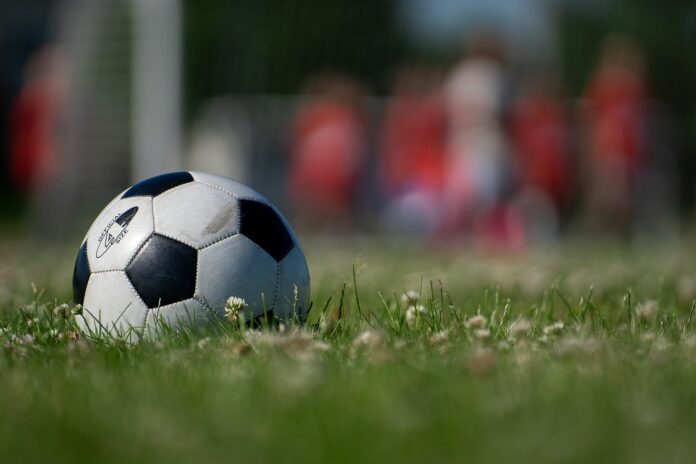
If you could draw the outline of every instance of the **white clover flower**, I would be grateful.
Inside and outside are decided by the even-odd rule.
[[[430,336],[429,341],[433,344],[444,342],[448,339],[449,335],[449,334],[448,330],[444,329]]]
[[[317,352],[327,352],[331,350],[331,345],[323,341],[317,340],[315,340],[312,345],[312,349]]]
[[[531,329],[532,325],[530,321],[524,318],[521,318],[514,322],[510,327],[510,337],[517,338],[521,336],[525,336]]]
[[[423,316],[427,315],[427,309],[422,305],[417,305],[411,306],[406,310],[405,318],[407,325],[411,325],[415,324],[418,319]]]
[[[355,348],[374,348],[378,346],[382,343],[382,335],[374,331],[367,330],[362,332],[355,337],[352,342],[352,346]]]
[[[478,314],[468,319],[465,323],[465,327],[468,329],[476,329],[485,328],[487,324],[487,319],[482,315]]]
[[[236,296],[232,296],[227,299],[225,306],[225,317],[228,321],[233,322],[238,321],[241,312],[247,305],[244,299]]]
[[[490,337],[491,333],[489,329],[484,328],[482,329],[478,329],[474,330],[474,336],[479,339],[487,339]]]
[[[54,308],[54,315],[66,318],[70,315],[70,308],[68,304],[64,303],[59,305]]]
[[[401,303],[405,306],[414,306],[419,302],[420,298],[419,292],[413,290],[409,290],[401,295],[400,299]]]
[[[21,338],[19,342],[24,345],[33,345],[34,341],[33,335],[27,334]]]
[[[657,301],[653,300],[649,300],[644,303],[640,304],[636,309],[635,313],[636,317],[639,321],[646,322],[650,322],[654,320],[658,310],[658,305]]]
[[[549,325],[548,325],[543,328],[543,331],[544,335],[556,335],[560,333],[564,330],[565,326],[563,322],[562,321],[558,321],[554,323]]]

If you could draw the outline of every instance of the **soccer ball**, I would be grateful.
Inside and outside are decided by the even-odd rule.
[[[77,255],[73,277],[73,301],[83,306],[83,312],[78,321],[85,332],[140,337],[158,335],[164,327],[176,329],[184,325],[197,326],[225,315],[227,301],[232,297],[235,308],[247,322],[260,317],[304,320],[309,306],[309,276],[305,258],[297,239],[284,217],[262,196],[250,188],[228,178],[200,172],[174,172],[150,178],[132,186],[109,203],[90,227]]]

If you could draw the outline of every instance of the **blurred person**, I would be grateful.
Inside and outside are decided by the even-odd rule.
[[[314,78],[308,87],[308,99],[294,117],[291,140],[291,154],[288,183],[289,193],[296,212],[306,221],[318,225],[334,226],[340,223],[347,226],[353,211],[353,200],[364,158],[365,144],[365,122],[360,106],[360,92],[357,84],[345,77],[338,75],[323,75]]]
[[[548,196],[557,208],[563,207],[570,198],[572,184],[567,143],[568,133],[564,106],[558,95],[558,83],[551,75],[540,73],[531,78],[523,87],[523,91],[513,105],[510,130],[516,158],[521,189],[534,189]]]
[[[11,178],[16,188],[25,195],[33,194],[54,177],[57,169],[56,138],[67,91],[67,80],[65,64],[59,50],[52,44],[41,49],[33,55],[25,69],[23,86],[11,109],[10,121],[11,131],[11,141],[9,157],[9,170]]]
[[[588,84],[584,93],[582,109],[586,127],[587,144],[585,200],[590,227],[619,233],[625,236],[630,233],[634,210],[635,178],[641,167],[641,158],[645,142],[643,138],[647,92],[645,83],[643,55],[637,44],[627,36],[611,35],[604,40],[597,69]]]
[[[461,61],[454,66],[444,85],[444,98],[448,123],[446,173],[443,204],[444,212],[441,229],[447,236],[469,230],[492,233],[492,229],[497,229],[494,234],[498,239],[517,234],[506,220],[489,220],[488,214],[504,219],[510,215],[498,213],[505,205],[505,195],[509,187],[509,176],[510,164],[508,143],[502,124],[503,105],[506,82],[505,60],[502,46],[496,38],[488,35],[479,35],[471,39],[467,52]],[[490,223],[491,227],[476,227],[478,221]]]
[[[388,100],[383,123],[379,166],[382,191],[385,197],[386,205],[383,218],[390,230],[410,233],[427,234],[434,230],[439,220],[438,212],[444,176],[446,122],[439,89],[439,78],[436,71],[417,66],[409,66],[399,72],[396,79],[392,97]]]
[[[522,216],[529,241],[537,243],[547,243],[555,240],[559,230],[559,216],[568,205],[572,192],[573,186],[568,149],[568,132],[565,109],[559,95],[559,83],[552,74],[540,71],[530,76],[522,86],[522,91],[513,103],[510,118],[510,134],[514,150],[519,192],[516,196],[515,206]]]

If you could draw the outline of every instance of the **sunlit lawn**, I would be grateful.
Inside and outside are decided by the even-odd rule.
[[[133,345],[81,336],[75,329],[69,304],[73,249],[4,241],[0,271],[0,462],[409,462],[693,462],[696,451],[696,338],[691,318],[696,290],[696,267],[691,246],[649,247],[577,244],[512,256],[483,256],[457,249],[427,250],[411,243],[380,239],[358,239],[350,243],[321,239],[304,239],[312,280],[313,309],[306,327],[283,326],[272,330],[248,330],[223,321],[222,333],[195,335],[186,333]]]

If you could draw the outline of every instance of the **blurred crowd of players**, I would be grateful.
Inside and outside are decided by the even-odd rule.
[[[578,226],[588,231],[608,232],[627,239],[633,233],[640,206],[641,178],[657,169],[650,139],[651,108],[641,49],[629,37],[613,35],[606,38],[579,101],[564,96],[559,76],[546,68],[513,74],[502,46],[492,37],[483,35],[470,40],[461,59],[448,70],[419,65],[405,66],[396,73],[392,90],[375,111],[358,82],[343,75],[325,74],[312,77],[304,88],[302,102],[289,123],[286,188],[293,215],[312,230],[343,231],[359,230],[365,209],[370,209],[384,230],[439,240],[466,241],[482,247],[517,249],[530,243],[555,241],[564,229]],[[56,160],[52,140],[66,90],[64,65],[50,46],[35,55],[26,70],[25,85],[13,108],[9,170],[18,189],[28,191],[54,170]]]
[[[376,186],[381,225],[388,230],[442,240],[466,240],[481,247],[518,248],[530,243],[554,241],[570,223],[588,230],[628,237],[634,227],[641,173],[652,169],[647,138],[650,106],[642,53],[634,41],[622,35],[607,36],[579,102],[569,100],[564,94],[557,74],[543,69],[512,76],[502,47],[492,37],[482,36],[470,41],[462,58],[446,72],[420,65],[406,66],[397,73],[391,93],[378,119],[364,106],[359,83],[338,75],[324,75],[312,80],[305,91],[311,96],[293,118],[288,190],[297,214],[316,227],[350,226],[355,216],[356,195],[370,182]]]

